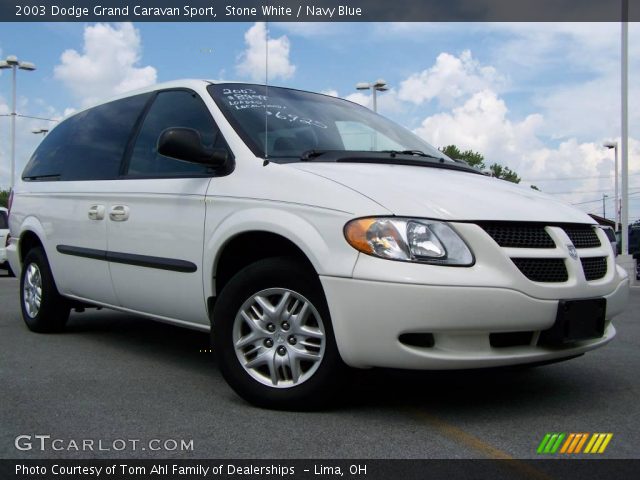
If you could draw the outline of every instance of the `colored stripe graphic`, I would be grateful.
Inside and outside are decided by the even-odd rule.
[[[567,438],[560,451],[560,453],[567,453],[567,451],[569,447],[572,443],[576,437],[576,433],[571,433]]]
[[[612,433],[594,433],[587,446],[585,453],[591,454],[602,453],[605,451],[612,437]]]
[[[608,433],[600,448],[598,452],[600,454],[604,453],[608,445],[611,440],[613,435],[612,433]]]
[[[580,453],[582,447],[588,436],[588,433],[573,433],[569,435],[572,437],[570,445],[568,440],[563,448],[560,453],[575,454]]]
[[[551,436],[551,434],[549,433],[547,433],[541,442],[538,447],[537,452],[539,454],[543,453],[546,446]]]
[[[557,453],[564,454],[578,454],[582,453],[589,454],[600,454],[604,453],[614,435],[611,433],[568,433],[547,433],[543,438],[537,449],[537,454],[553,454]]]
[[[555,454],[557,451],[566,435],[565,433],[547,433],[541,442],[537,450],[537,454]]]
[[[577,445],[575,451],[571,453],[576,453],[576,454],[580,453],[589,435],[588,433],[581,433],[582,437],[578,444]]]
[[[591,453],[591,449],[595,443],[599,435],[594,433],[591,437],[585,449],[585,453]]]

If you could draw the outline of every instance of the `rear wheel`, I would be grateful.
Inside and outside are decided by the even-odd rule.
[[[214,309],[213,343],[223,376],[234,390],[247,401],[262,407],[301,410],[317,408],[332,400],[336,387],[340,386],[345,368],[337,350],[327,306],[317,274],[289,258],[274,258],[260,261],[248,266],[233,277],[222,291]]]
[[[20,287],[20,295],[22,315],[27,327],[34,332],[45,333],[62,331],[69,317],[70,309],[69,303],[59,293],[55,285],[45,252],[40,246],[32,249],[27,253],[21,273]]]

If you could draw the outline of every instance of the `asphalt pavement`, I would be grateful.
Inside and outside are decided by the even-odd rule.
[[[49,335],[29,333],[20,316],[17,279],[0,277],[0,458],[315,458],[537,458],[536,449],[547,432],[613,432],[613,438],[601,458],[640,458],[640,288],[633,287],[628,310],[615,321],[619,335],[608,346],[567,362],[535,368],[453,372],[405,372],[374,370],[360,372],[338,406],[327,411],[310,413],[268,411],[254,408],[236,396],[223,380],[209,350],[209,335],[107,310],[73,313],[66,333]],[[81,446],[87,440],[93,441],[93,450]]]

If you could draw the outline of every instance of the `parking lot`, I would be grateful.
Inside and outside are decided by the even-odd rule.
[[[259,410],[245,403],[226,386],[209,350],[208,335],[116,312],[91,310],[72,314],[67,333],[51,335],[29,333],[20,318],[17,280],[0,275],[0,388],[3,397],[0,412],[0,457],[5,458],[499,458],[535,458],[538,445],[547,432],[613,432],[613,438],[603,456],[610,458],[637,458],[640,439],[637,422],[640,417],[640,288],[633,287],[628,310],[617,320],[618,336],[609,346],[571,361],[539,368],[457,372],[415,372],[367,371],[359,373],[338,407],[323,412],[299,413]],[[161,439],[193,440],[193,451],[153,451],[146,449],[117,451],[17,450],[13,444],[18,435],[46,435],[67,441],[87,439],[104,440],[107,447],[116,439]]]

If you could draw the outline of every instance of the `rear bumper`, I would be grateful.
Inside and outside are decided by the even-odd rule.
[[[321,277],[330,310],[338,348],[344,361],[354,367],[383,367],[413,369],[464,369],[541,362],[577,355],[604,345],[615,337],[615,329],[609,320],[624,309],[628,295],[628,278],[622,278],[609,294],[603,295],[607,300],[606,327],[604,336],[598,339],[575,342],[566,347],[554,348],[538,346],[537,339],[540,331],[550,328],[556,319],[558,299],[540,299],[512,289],[495,287],[440,286],[327,277]],[[503,332],[532,332],[531,344],[497,348],[491,346],[489,334]],[[427,347],[409,346],[398,339],[403,333],[432,333],[435,345]],[[589,292],[573,298],[588,298]]]

